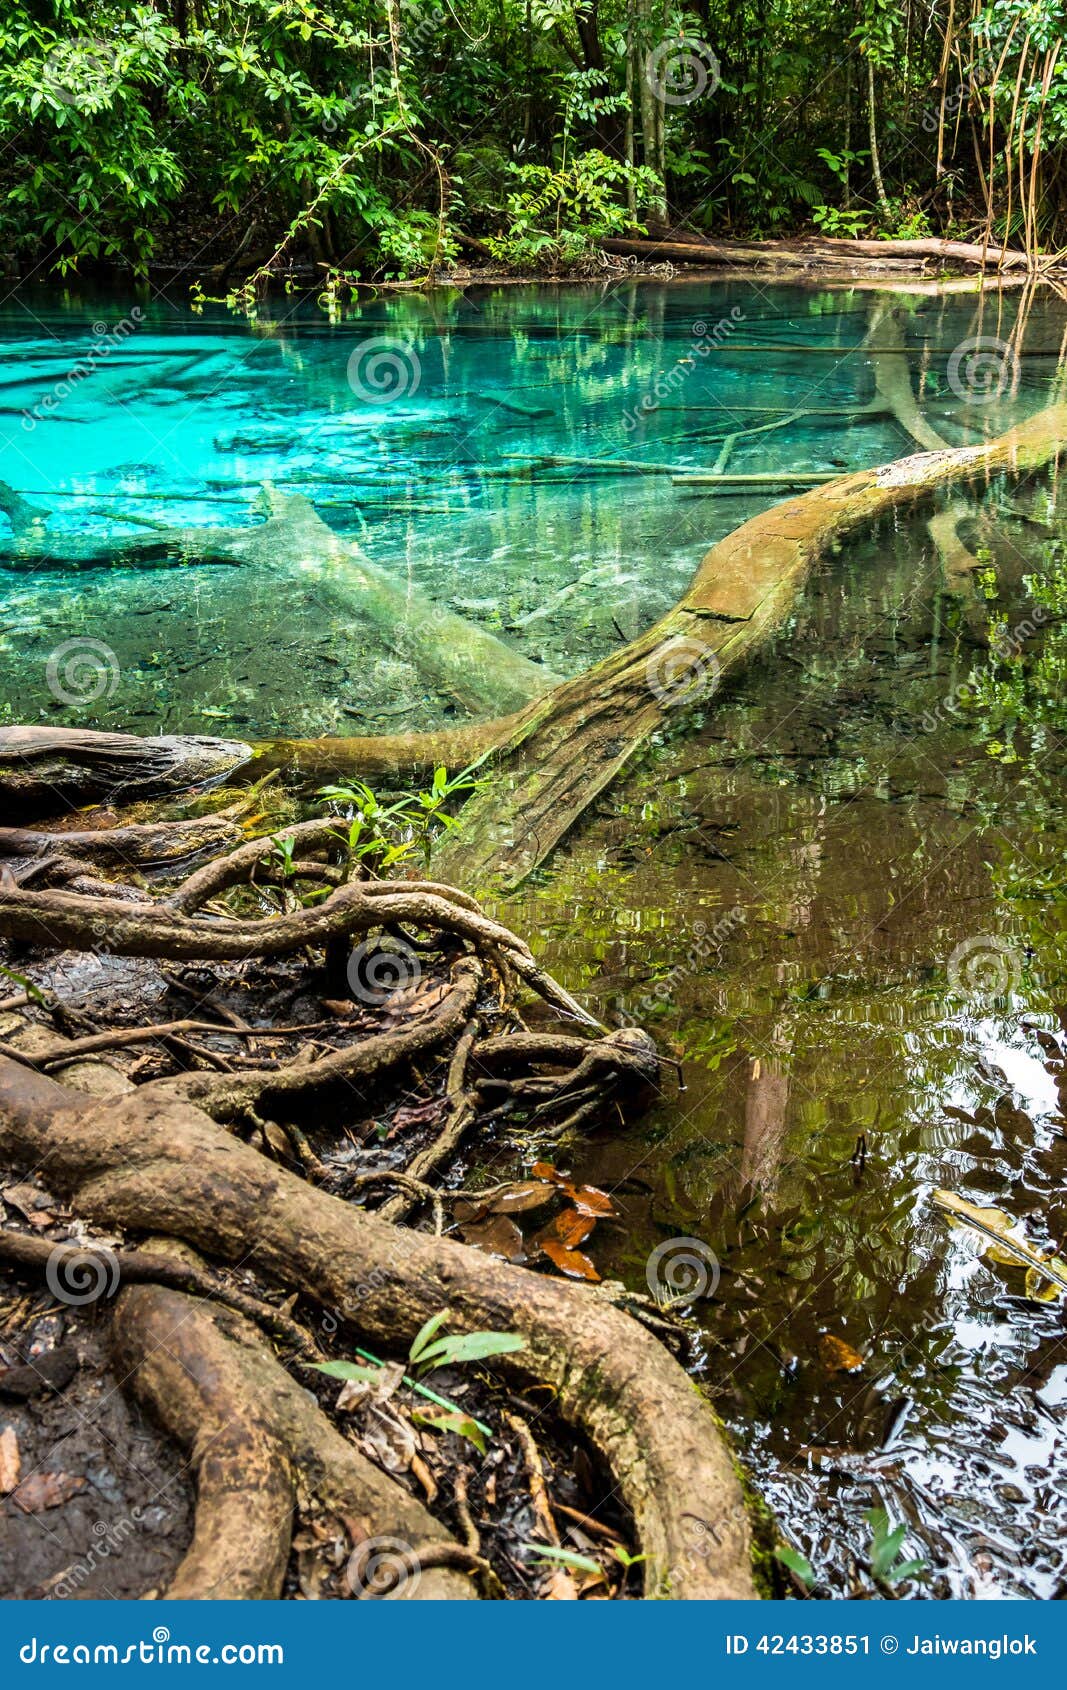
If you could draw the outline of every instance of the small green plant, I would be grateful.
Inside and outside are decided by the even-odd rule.
[[[425,1323],[413,1340],[409,1353],[409,1362],[423,1374],[437,1367],[459,1365],[519,1351],[526,1347],[526,1340],[518,1334],[481,1331],[435,1338],[436,1333],[448,1318],[448,1309],[438,1312]]]
[[[793,1574],[806,1590],[810,1590],[816,1581],[815,1574],[810,1563],[804,1555],[790,1545],[780,1544],[774,1550],[774,1557]]]
[[[813,215],[814,221],[823,233],[829,236],[851,239],[861,239],[870,229],[870,214],[865,211],[847,211],[825,204],[814,206]]]
[[[873,1509],[866,1512],[865,1517],[871,1528],[871,1541],[868,1557],[872,1575],[875,1580],[892,1586],[906,1579],[918,1576],[927,1570],[927,1562],[921,1558],[897,1560],[907,1532],[907,1525],[901,1524],[890,1530],[888,1515],[884,1509]]]
[[[519,1547],[536,1555],[541,1564],[554,1563],[575,1570],[599,1575],[602,1571],[599,1563],[589,1557],[562,1548],[558,1546],[542,1544],[535,1541],[524,1541]]]
[[[337,835],[345,845],[352,860],[362,862],[377,875],[413,855],[420,856],[425,867],[429,865],[435,845],[449,831],[458,826],[459,819],[447,806],[458,797],[469,795],[487,783],[474,777],[474,764],[450,778],[444,765],[436,768],[430,788],[402,794],[385,803],[367,784],[358,781],[321,788],[317,795],[349,811],[347,832]]]
[[[23,975],[0,964],[0,977],[9,981],[14,984],[34,1001],[42,1005],[46,1003],[45,995],[36,985]]]

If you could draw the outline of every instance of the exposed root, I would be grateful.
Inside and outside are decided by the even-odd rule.
[[[295,1518],[329,1514],[350,1531],[362,1528],[345,1573],[351,1595],[397,1593],[375,1588],[368,1566],[378,1538],[400,1539],[411,1557],[400,1569],[406,1598],[458,1600],[476,1597],[462,1546],[450,1541],[441,1555],[444,1528],[400,1485],[386,1476],[339,1433],[301,1387],[267,1351],[255,1330],[238,1316],[213,1309],[159,1285],[124,1290],[116,1313],[114,1342],[121,1375],[130,1377],[138,1396],[189,1455],[198,1490],[194,1540],[165,1594],[170,1598],[275,1598],[282,1594]]]
[[[526,1346],[500,1363],[528,1388],[542,1390],[600,1454],[637,1525],[650,1596],[751,1596],[746,1522],[732,1466],[713,1417],[669,1353],[627,1316],[583,1288],[513,1267],[443,1236],[445,1197],[430,1182],[492,1102],[491,1116],[513,1105],[532,1117],[583,1118],[659,1071],[652,1041],[635,1029],[602,1037],[518,1033],[518,1051],[485,1027],[514,1024],[510,985],[521,979],[571,1020],[590,1019],[514,934],[487,916],[473,898],[435,882],[350,881],[335,854],[338,832],[329,820],[286,828],[284,884],[291,886],[294,863],[342,877],[318,906],[287,908],[258,919],[235,915],[220,898],[243,899],[275,867],[269,841],[253,841],[189,876],[175,892],[145,901],[0,886],[0,933],[52,946],[69,944],[133,956],[245,962],[317,949],[327,957],[363,934],[397,935],[419,960],[411,987],[393,993],[367,1029],[367,1012],[333,1022],[334,1049],[247,1066],[250,1059],[189,1046],[211,1068],[163,1076],[99,1103],[44,1073],[68,1063],[76,1075],[104,1051],[119,1055],[151,1042],[167,1051],[192,1033],[223,1035],[238,1046],[308,1030],[308,1023],[262,1028],[226,1009],[222,1025],[192,1017],[49,1040],[40,1027],[0,1055],[0,1157],[15,1168],[38,1169],[81,1216],[105,1227],[153,1236],[150,1248],[109,1252],[125,1289],[118,1310],[118,1351],[139,1392],[190,1453],[200,1489],[195,1540],[169,1594],[278,1595],[288,1559],[292,1509],[312,1503],[349,1522],[354,1509],[371,1516],[373,1528],[414,1546],[423,1594],[500,1594],[476,1542],[453,1544],[423,1510],[411,1524],[391,1491],[356,1508],[369,1480],[350,1465],[353,1454],[245,1325],[245,1316],[299,1357],[316,1349],[289,1309],[232,1287],[225,1276],[184,1260],[182,1245],[252,1271],[291,1299],[302,1295],[382,1349],[402,1352],[428,1318],[446,1308],[452,1329],[517,1332]],[[449,1054],[444,1124],[402,1171],[323,1161],[294,1116],[343,1107],[419,1059]],[[38,1269],[95,1254],[16,1233],[0,1239],[0,1254]],[[696,1496],[702,1516],[724,1522],[711,1554],[694,1560],[686,1521]],[[373,1214],[341,1198],[388,1181],[400,1188]],[[429,1202],[436,1233],[400,1230],[390,1221]],[[357,1586],[362,1544],[351,1537]],[[226,1128],[254,1130],[247,1143]]]
[[[447,1239],[399,1229],[308,1185],[235,1139],[192,1105],[172,1100],[151,1084],[122,1099],[97,1104],[18,1064],[0,1059],[0,1153],[17,1168],[45,1167],[50,1184],[69,1197],[76,1211],[101,1224],[165,1234],[227,1261],[240,1261],[333,1309],[379,1345],[407,1344],[444,1302],[459,1328],[518,1331],[526,1348],[501,1360],[507,1371],[528,1385],[551,1386],[558,1411],[582,1430],[606,1461],[633,1516],[644,1555],[647,1596],[709,1597],[752,1596],[747,1526],[736,1476],[710,1411],[666,1351],[627,1317],[578,1288],[509,1267]],[[693,1511],[722,1525],[705,1558],[694,1561],[686,1521]]]

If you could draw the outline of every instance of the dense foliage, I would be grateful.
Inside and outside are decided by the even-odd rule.
[[[7,0],[0,29],[4,246],[21,269],[60,270],[104,258],[144,265],[162,257],[244,267],[299,258],[368,274],[414,276],[436,272],[470,236],[515,267],[591,263],[605,235],[667,221],[707,232],[773,234],[814,226],[833,234],[993,234],[1036,251],[1067,234],[1067,65],[1062,56],[1067,0],[706,0],[682,8],[663,0],[183,0]]]

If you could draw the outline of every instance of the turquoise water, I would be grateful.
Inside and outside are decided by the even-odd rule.
[[[262,519],[264,496],[305,499],[332,530],[378,565],[406,598],[406,620],[444,606],[555,674],[575,673],[648,625],[679,597],[707,545],[783,492],[781,487],[717,486],[714,496],[675,485],[669,472],[721,470],[733,475],[836,472],[897,457],[915,447],[891,415],[860,410],[877,396],[871,348],[900,333],[924,417],[951,444],[978,440],[1041,406],[1054,388],[1065,308],[1053,297],[1031,307],[1019,359],[998,397],[953,382],[953,351],[978,334],[1007,342],[1018,327],[1019,296],[894,299],[875,293],[741,283],[478,289],[374,299],[335,324],[312,305],[282,301],[252,326],[215,305],[198,314],[174,302],[21,295],[0,309],[5,374],[0,382],[0,480],[35,509],[0,518],[0,704],[11,718],[165,731],[234,728],[250,738],[419,727],[481,711],[420,671],[398,629],[362,613],[357,589],[339,599],[306,556],[287,556],[284,544],[241,568],[206,561],[205,527],[247,528]],[[60,693],[48,680],[49,656],[71,642],[90,643],[88,670],[60,666]]]

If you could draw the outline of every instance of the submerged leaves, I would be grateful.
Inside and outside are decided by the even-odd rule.
[[[1001,1265],[1026,1269],[1025,1293],[1028,1298],[1038,1301],[1051,1301],[1067,1292],[1067,1262],[1053,1252],[1045,1253],[1027,1240],[1016,1235],[1017,1223],[1000,1209],[978,1207],[950,1191],[938,1190],[933,1193],[934,1202],[950,1219],[952,1223],[976,1233],[982,1241],[986,1258]]]

